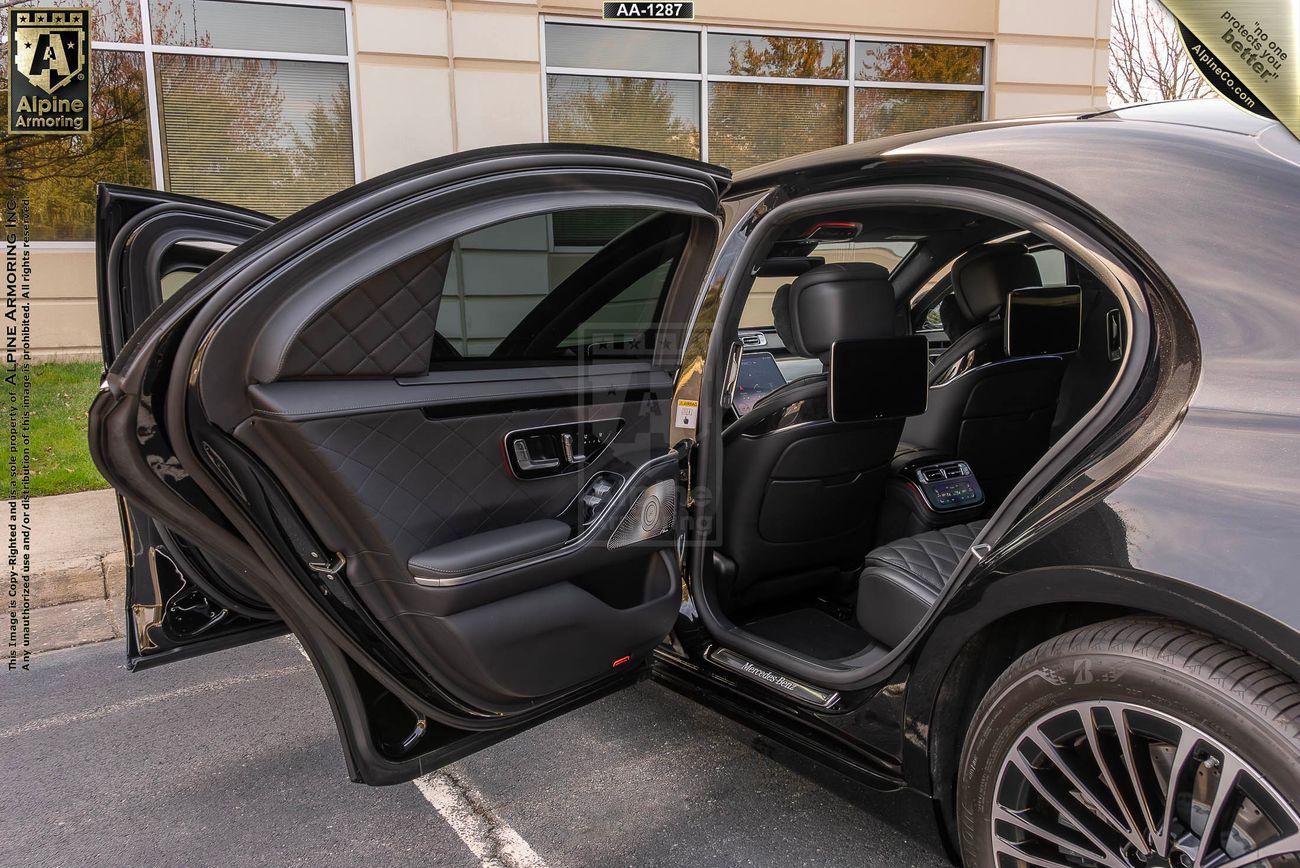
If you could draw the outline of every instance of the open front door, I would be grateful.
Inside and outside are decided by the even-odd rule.
[[[224,567],[297,633],[327,686],[353,777],[375,784],[406,779],[631,682],[674,623],[681,595],[676,549],[682,456],[673,448],[669,407],[681,346],[718,233],[718,198],[728,182],[725,169],[620,149],[536,146],[472,152],[415,166],[358,186],[273,226],[202,271],[178,299],[159,312],[116,359],[91,413],[92,452],[105,475],[133,503],[177,531],[205,558]]]
[[[159,521],[119,491],[118,502],[126,551],[126,612],[128,664],[132,668],[191,656],[282,633],[285,628],[280,618],[242,578],[238,570],[196,548],[182,528]],[[266,215],[161,192],[102,185],[99,191],[96,238],[102,351],[109,365],[151,314],[225,253],[275,221]]]

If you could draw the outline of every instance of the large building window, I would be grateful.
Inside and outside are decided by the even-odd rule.
[[[785,36],[751,36],[710,32],[707,36],[709,68],[709,129],[710,159],[737,170],[791,155],[844,143],[847,100],[847,41]]]
[[[653,29],[568,21],[548,21],[545,28],[547,134],[550,141],[622,145],[693,157],[742,169],[779,158],[848,142],[925,128],[977,121],[984,116],[985,46],[975,43],[870,40],[855,36],[746,33],[718,28]]]
[[[550,70],[547,75],[547,108],[549,141],[557,142],[599,143],[654,150],[697,159],[701,156],[701,121],[698,36],[693,32],[576,25],[547,26],[546,35]],[[603,67],[602,74],[586,74],[593,67]]]
[[[233,0],[94,0],[92,12],[92,129],[89,134],[69,136],[5,136],[3,145],[7,182],[32,200],[32,240],[85,242],[93,239],[95,186],[99,181],[168,190],[218,200],[283,216],[356,182],[347,4],[338,0],[292,5]],[[0,102],[7,102],[7,66],[0,64]],[[85,0],[44,0],[43,6],[86,6]],[[0,41],[7,40],[7,16],[0,16]]]
[[[856,42],[857,67],[854,121],[856,139],[866,139],[927,128],[973,122],[982,118],[984,67],[984,51],[980,46],[866,41]]]
[[[149,110],[139,8],[124,0],[96,0],[92,10],[92,45],[110,41],[121,47],[114,50],[94,50],[91,57],[91,133],[65,136],[6,135],[3,140],[4,185],[30,200],[31,206],[30,238],[34,241],[88,241],[93,237],[95,188],[98,181],[148,187],[154,183],[151,159]],[[0,104],[8,105],[8,62],[0,63]],[[0,45],[8,45],[8,15],[0,11]],[[87,6],[86,2],[43,2],[44,6]]]

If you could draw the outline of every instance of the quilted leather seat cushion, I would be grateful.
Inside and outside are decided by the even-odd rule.
[[[937,599],[947,580],[986,522],[982,520],[938,529],[895,541],[869,552],[859,582],[857,609],[858,620],[866,632],[883,644],[893,647],[900,643],[924,616]]]

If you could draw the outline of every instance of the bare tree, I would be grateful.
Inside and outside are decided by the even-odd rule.
[[[1109,87],[1112,102],[1121,103],[1207,97],[1216,94],[1196,68],[1183,46],[1174,17],[1156,0],[1112,0],[1112,16],[1110,42]]]

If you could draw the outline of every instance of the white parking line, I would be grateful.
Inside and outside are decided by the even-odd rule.
[[[15,736],[55,727],[62,727],[90,720],[94,720],[143,705],[166,702],[178,698],[222,689],[242,683],[310,671],[305,666],[296,665],[251,674],[217,679],[207,682],[191,685],[163,693],[141,696],[88,711],[73,714],[57,715],[28,722],[19,726],[0,731],[0,742]]]
[[[519,834],[499,817],[480,792],[454,771],[445,769],[417,778],[414,782],[424,797],[446,821],[485,868],[546,868],[546,864]]]

